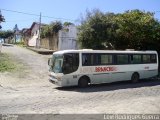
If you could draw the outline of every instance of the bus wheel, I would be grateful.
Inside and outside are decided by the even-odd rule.
[[[82,88],[87,87],[89,83],[89,78],[88,78],[84,76],[85,77],[81,77],[78,82],[78,86]]]
[[[133,83],[137,83],[139,80],[139,74],[135,72],[135,73],[132,74],[131,80]]]

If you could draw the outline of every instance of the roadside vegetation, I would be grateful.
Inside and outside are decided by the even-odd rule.
[[[127,11],[123,13],[119,14],[111,13],[104,13],[97,9],[96,9],[92,11],[87,11],[85,17],[81,19],[81,24],[79,27],[80,31],[78,35],[78,39],[80,43],[82,48],[99,49],[113,49],[122,50],[126,49],[145,50],[157,50],[160,54],[160,30],[159,32],[160,26],[160,22],[155,18],[154,17],[154,13],[144,11],[136,10]]]
[[[4,72],[8,71],[9,72],[13,71],[17,68],[16,65],[12,60],[8,54],[4,53],[0,53],[0,72]]]
[[[54,22],[52,22],[48,25],[43,26],[41,30],[41,37],[44,38],[50,37],[54,35],[57,35],[58,31],[62,29],[62,23],[58,21]]]

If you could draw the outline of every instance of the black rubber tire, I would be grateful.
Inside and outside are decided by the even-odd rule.
[[[89,82],[88,78],[87,77],[83,77],[79,79],[78,84],[79,87],[84,88],[88,86]]]
[[[139,80],[139,74],[137,73],[133,73],[131,79],[131,80],[133,83],[137,83]]]

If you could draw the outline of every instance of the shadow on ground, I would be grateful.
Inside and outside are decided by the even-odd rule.
[[[146,80],[141,80],[137,83],[131,83],[131,81],[125,81],[110,83],[98,84],[94,85],[90,85],[86,88],[79,88],[78,86],[68,87],[58,87],[55,89],[63,91],[69,91],[84,92],[97,92],[110,91],[124,89],[136,88],[145,87],[155,86],[160,85],[160,79],[144,79]]]
[[[2,46],[9,47],[14,47],[14,45],[12,44],[3,43]]]

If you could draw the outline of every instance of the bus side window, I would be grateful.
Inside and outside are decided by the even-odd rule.
[[[64,57],[63,66],[63,70],[64,74],[67,74],[72,72],[72,62],[73,62],[72,58],[72,54],[65,54]]]
[[[152,63],[157,63],[157,59],[155,54],[153,54],[150,56],[151,62]]]
[[[68,53],[64,55],[63,68],[63,70],[64,74],[68,74],[74,72],[78,69],[79,65],[79,54],[77,53]]]
[[[140,64],[142,59],[141,60],[141,55],[132,54],[134,55],[130,55],[130,63],[133,64]]]
[[[83,53],[82,56],[82,66],[91,66],[96,64],[96,55],[91,53]]]
[[[87,66],[88,64],[88,56],[87,58],[88,55],[87,54],[83,54],[82,57],[82,64],[83,66]]]
[[[76,71],[78,69],[79,65],[79,54],[78,53],[74,53],[72,54],[73,58],[73,64],[72,62],[73,66],[73,71]]]
[[[124,54],[117,54],[116,57],[116,63],[120,65],[124,64],[128,64],[129,62],[129,58],[128,60],[129,56],[130,55]]]
[[[99,54],[99,65],[109,65],[113,64],[113,56],[109,54],[106,54],[102,53],[104,54]]]
[[[130,63],[133,63],[133,55],[130,55]]]
[[[150,63],[151,62],[150,55],[148,54],[144,55],[143,56],[143,63]]]

